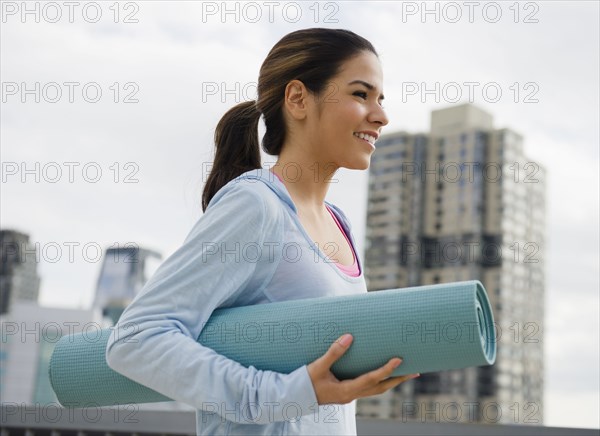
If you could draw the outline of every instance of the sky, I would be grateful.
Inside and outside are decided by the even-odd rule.
[[[2,86],[0,156],[2,167],[0,227],[26,232],[39,250],[38,271],[41,277],[40,303],[46,306],[84,308],[91,306],[103,250],[132,242],[169,256],[180,246],[195,221],[202,217],[201,192],[212,160],[214,127],[228,108],[242,101],[254,99],[260,65],[273,45],[288,32],[307,27],[348,28],[371,41],[379,53],[384,75],[385,108],[390,121],[383,131],[428,132],[431,110],[469,101],[493,115],[495,128],[507,127],[523,135],[525,156],[547,169],[546,208],[545,385],[544,409],[545,425],[599,428],[599,181],[599,2],[479,2],[474,7],[465,2],[228,2],[226,11],[220,2],[80,2],[72,8],[63,2],[2,2],[0,71]],[[363,257],[367,195],[367,171],[341,169],[326,198],[346,211]],[[276,162],[276,156],[263,155],[264,167]]]

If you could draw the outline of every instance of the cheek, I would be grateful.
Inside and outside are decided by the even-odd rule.
[[[364,118],[363,109],[358,103],[351,101],[344,103],[340,102],[335,118],[333,121],[336,131],[342,134],[352,134],[353,132],[361,127],[363,118]]]
[[[338,147],[345,150],[348,146],[348,141],[351,140],[353,132],[364,126],[363,120],[365,116],[363,107],[358,102],[352,101],[341,101],[333,103],[325,115],[324,114],[320,128],[319,139],[328,143],[331,149],[337,149]]]
[[[352,101],[345,105],[343,109],[345,118],[349,123],[355,125],[350,127],[352,130],[362,127],[362,123],[366,115],[366,111],[364,106],[357,102]]]

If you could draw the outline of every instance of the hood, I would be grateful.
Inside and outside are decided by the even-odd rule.
[[[233,183],[241,179],[259,180],[267,186],[285,203],[297,214],[297,210],[287,189],[277,176],[269,170],[264,168],[259,168],[250,170],[242,174],[231,181]]]
[[[270,188],[279,198],[282,201],[289,206],[292,211],[297,214],[297,209],[286,187],[273,172],[265,168],[259,168],[250,170],[242,174],[228,183],[233,183],[240,179],[252,179],[260,181]],[[325,200],[325,204],[331,208],[334,212],[339,221],[345,226],[347,230],[351,230],[351,225],[343,211],[333,204]]]

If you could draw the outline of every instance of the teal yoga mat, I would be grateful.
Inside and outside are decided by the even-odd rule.
[[[483,285],[477,280],[379,291],[356,295],[314,298],[215,310],[197,341],[248,367],[288,373],[319,358],[338,337],[347,332],[355,336],[351,348],[332,366],[332,372],[340,379],[353,378],[383,365],[392,357],[403,357],[403,363],[394,371],[393,376],[415,373],[423,373],[494,364],[496,355],[496,343],[492,310]],[[50,381],[60,403],[67,407],[84,407],[167,401],[172,400],[109,369],[105,359],[105,351],[111,328],[92,333],[63,336],[57,343],[50,360],[49,371]]]

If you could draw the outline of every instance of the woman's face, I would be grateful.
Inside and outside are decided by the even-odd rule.
[[[338,167],[353,169],[365,169],[369,167],[371,156],[375,149],[374,141],[381,133],[382,127],[388,124],[388,119],[382,106],[383,95],[382,86],[383,77],[380,62],[373,52],[364,51],[344,63],[339,74],[332,79],[320,97],[314,99],[315,103],[310,129],[311,135],[310,141],[319,163],[327,165],[332,170]],[[371,137],[361,138],[357,135],[363,132]]]

